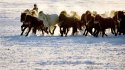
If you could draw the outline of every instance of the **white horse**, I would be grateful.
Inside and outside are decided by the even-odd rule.
[[[56,24],[59,24],[58,20],[59,18],[57,14],[53,14],[49,15],[50,14],[44,14],[43,11],[40,11],[38,15],[38,17],[41,21],[42,19],[45,26],[46,27],[50,28],[49,29],[49,32],[52,34],[54,34],[54,32],[56,28]]]

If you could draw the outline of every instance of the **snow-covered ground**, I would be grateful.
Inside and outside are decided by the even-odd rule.
[[[65,37],[61,37],[57,34],[58,30],[55,31],[57,31],[55,35],[53,36],[45,35],[47,36],[33,36],[31,35],[27,37],[23,36],[20,36],[21,30],[20,32],[20,27],[22,23],[20,21],[20,13],[27,8],[32,9],[34,3],[38,4],[39,10],[43,10],[46,13],[50,14],[55,13],[59,14],[62,10],[65,10],[69,12],[72,10],[77,12],[80,14],[87,10],[95,10],[101,13],[106,11],[113,10],[125,10],[125,1],[123,0],[103,0],[105,1],[99,0],[73,0],[75,1],[67,0],[0,0],[0,70],[125,70],[125,36],[118,36],[116,37],[110,33],[106,32],[108,33],[108,37],[104,37],[104,38],[100,37],[96,38],[90,35],[86,37],[81,35],[71,36]]]

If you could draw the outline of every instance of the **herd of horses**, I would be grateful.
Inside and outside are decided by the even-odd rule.
[[[49,34],[53,35],[57,26],[59,27],[60,31],[60,35],[63,36],[67,36],[67,35],[71,27],[72,29],[72,35],[73,35],[79,31],[83,31],[84,29],[84,31],[83,35],[87,36],[88,34],[89,33],[95,37],[98,37],[99,34],[101,34],[103,38],[105,34],[105,36],[107,36],[106,31],[106,29],[111,29],[111,33],[115,35],[115,36],[123,34],[124,36],[125,34],[125,15],[124,11],[116,11],[114,12],[112,17],[103,17],[101,14],[93,13],[87,10],[86,12],[81,15],[81,18],[76,12],[72,11],[72,13],[71,11],[72,15],[67,14],[67,12],[65,11],[61,11],[59,15],[59,16],[56,14],[44,14],[43,11],[40,11],[39,13],[34,10],[28,10],[30,9],[25,10],[25,11],[21,13],[21,17],[20,21],[23,23],[21,27],[21,34],[22,36],[27,28],[26,34],[25,32],[25,36],[28,36],[29,33],[32,29],[32,33],[36,34],[37,30],[40,31],[42,31],[42,34],[46,33]]]

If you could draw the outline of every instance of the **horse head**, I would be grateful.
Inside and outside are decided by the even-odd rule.
[[[21,15],[20,22],[24,22],[26,17],[26,13],[21,13]]]
[[[40,10],[39,15],[43,14],[43,11],[41,11]]]
[[[99,14],[95,16],[94,21],[95,24],[100,23],[100,22],[102,19],[102,18]]]
[[[46,18],[46,13],[45,15],[43,11],[41,11],[38,13],[38,17],[44,19]]]
[[[59,21],[61,21],[61,22],[65,20],[67,16],[67,12],[66,11],[62,11],[59,16]]]
[[[86,14],[90,14],[92,13],[88,10],[84,13]]]
[[[121,19],[124,17],[124,12],[122,11],[118,11],[118,18]]]
[[[77,12],[73,11],[71,11],[71,17],[72,17],[76,18],[80,20],[80,17]]]

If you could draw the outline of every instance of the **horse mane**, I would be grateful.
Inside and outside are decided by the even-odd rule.
[[[40,11],[38,14],[38,18],[42,20],[43,20],[45,26],[48,27],[49,25],[47,15],[42,12],[44,11]]]
[[[71,17],[72,17],[76,18],[80,20],[80,17],[77,12],[73,11],[69,12],[71,13]]]
[[[90,14],[92,13],[88,10],[84,13],[86,14]]]

